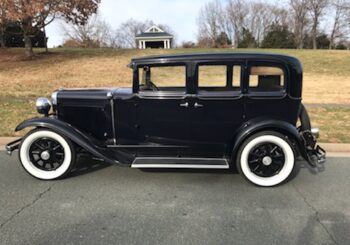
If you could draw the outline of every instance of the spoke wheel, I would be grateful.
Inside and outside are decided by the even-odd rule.
[[[19,153],[20,162],[25,170],[31,175],[39,179],[46,180],[52,180],[61,178],[68,174],[73,167],[75,162],[75,150],[73,145],[70,140],[55,132],[47,129],[37,129],[28,133],[23,139],[20,146]]]
[[[48,171],[52,171],[58,169],[62,164],[64,160],[64,149],[60,143],[53,139],[49,138],[42,138],[35,141],[30,147],[29,151],[29,155],[30,159],[34,166],[41,170]]]
[[[237,155],[237,169],[246,179],[256,185],[266,187],[278,185],[287,180],[294,168],[295,164],[295,158],[293,149],[291,144],[285,136],[276,132],[270,131],[263,131],[265,132],[258,133],[247,139],[241,146]]]
[[[270,177],[275,175],[279,173],[284,166],[285,158],[282,148],[277,145],[273,143],[267,142],[269,143],[262,143],[253,148],[249,153],[248,159],[248,163],[250,170],[258,176],[265,177]]]

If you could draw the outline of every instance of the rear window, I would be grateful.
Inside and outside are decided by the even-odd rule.
[[[251,66],[249,72],[249,87],[250,91],[257,91],[266,92],[281,91],[284,89],[285,83],[285,74],[283,69],[279,67],[267,66]]]

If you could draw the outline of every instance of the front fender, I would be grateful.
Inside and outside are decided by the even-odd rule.
[[[126,165],[121,163],[122,162],[128,163],[132,161],[131,156],[128,154],[120,152],[113,152],[91,136],[86,134],[69,124],[60,120],[55,117],[43,117],[41,118],[35,118],[27,120],[21,123],[16,127],[15,131],[19,131],[29,127],[46,128],[50,129],[68,138],[81,147],[90,153],[97,158],[102,159],[106,162],[113,164]]]
[[[238,131],[233,142],[233,149],[232,153],[231,158],[234,162],[238,151],[243,142],[249,137],[259,132],[269,130],[278,132],[291,138],[296,144],[297,149],[303,158],[307,160],[309,159],[305,147],[303,140],[297,128],[293,125],[287,122],[279,120],[270,119],[264,120],[266,119],[256,119],[247,122],[242,125]]]

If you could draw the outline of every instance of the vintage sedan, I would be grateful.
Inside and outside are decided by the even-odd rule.
[[[317,145],[318,129],[312,128],[308,115],[302,103],[302,66],[296,58],[283,55],[255,53],[206,53],[144,57],[132,59],[129,65],[132,71],[132,86],[128,88],[74,89],[60,89],[54,92],[51,99],[39,98],[36,103],[37,111],[45,116],[27,120],[17,126],[16,132],[29,127],[34,128],[24,137],[7,145],[8,154],[19,148],[19,160],[26,171],[34,177],[45,180],[51,180],[65,177],[75,165],[77,155],[83,152],[108,163],[135,168],[172,168],[227,169],[236,168],[249,181],[258,186],[275,186],[289,179],[296,165],[296,159],[300,156],[314,167],[325,162],[325,151]]]

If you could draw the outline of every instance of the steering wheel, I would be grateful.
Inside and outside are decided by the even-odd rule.
[[[150,88],[154,91],[159,91],[159,89],[152,81],[148,81],[148,84]]]

